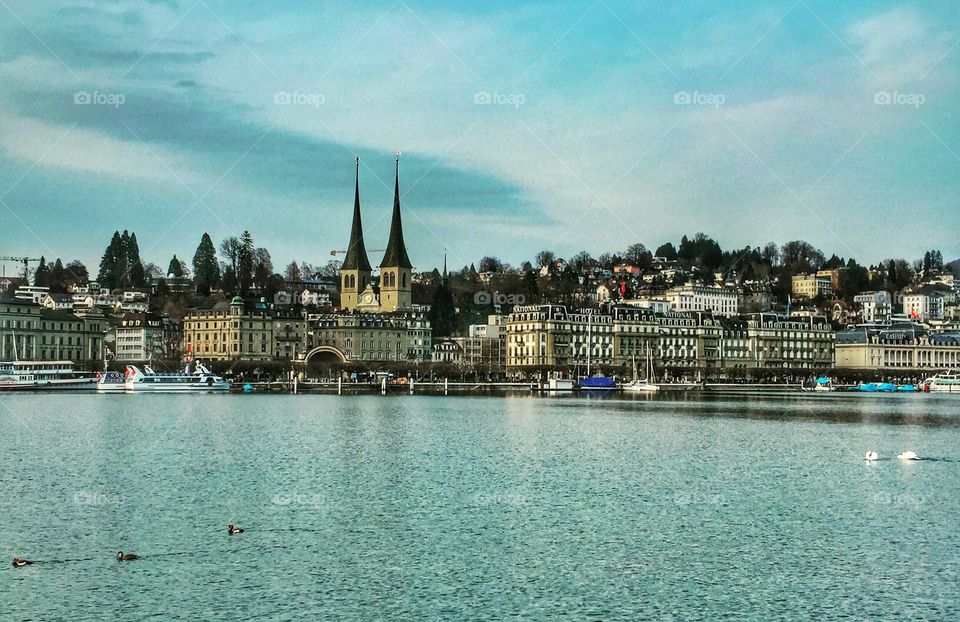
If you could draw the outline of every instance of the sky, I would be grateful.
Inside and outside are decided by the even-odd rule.
[[[452,267],[475,263],[488,254],[518,266],[546,247],[566,257],[584,249],[595,255],[642,242],[650,248],[702,230],[730,249],[804,238],[825,251],[869,263],[890,257],[919,258],[926,249],[941,249],[946,260],[960,257],[960,117],[957,113],[960,58],[960,2],[805,0],[574,2],[272,2],[200,0],[0,0],[0,254],[79,258],[94,271],[114,229],[136,231],[143,258],[165,268],[172,254],[190,260],[204,231],[218,241],[247,229],[271,253],[277,271],[292,260],[323,264],[347,244],[353,199],[354,155],[359,155],[365,238],[374,266],[386,241],[392,204],[394,152],[400,149],[400,180],[406,245],[417,270],[439,266],[446,249]]]

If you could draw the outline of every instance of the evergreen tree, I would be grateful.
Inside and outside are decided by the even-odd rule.
[[[175,254],[170,261],[168,268],[167,273],[170,276],[178,279],[183,277],[183,268],[180,260],[179,260]]]
[[[664,258],[670,261],[677,260],[677,250],[671,242],[666,242],[668,243],[663,244],[656,249],[655,256]]]
[[[50,267],[48,267],[44,256],[41,256],[38,266],[34,273],[34,286],[43,287],[49,287],[50,279]]]
[[[49,286],[53,292],[63,293],[66,292],[66,272],[60,258],[57,258],[50,270],[49,282]]]
[[[128,287],[130,283],[129,278],[130,265],[129,260],[130,236],[128,231],[125,229],[120,238],[117,251],[117,260],[114,266],[114,281],[117,287],[123,288]]]
[[[529,269],[524,275],[522,281],[522,291],[524,298],[524,302],[528,304],[540,303],[540,292],[537,272]]]
[[[97,280],[103,286],[112,289],[121,286],[116,280],[116,270],[121,251],[121,237],[119,231],[115,231],[112,238],[103,255],[100,264],[99,272]]]
[[[240,245],[238,253],[237,270],[237,276],[238,285],[241,295],[246,295],[252,287],[253,283],[255,264],[256,259],[255,255],[256,251],[252,236],[249,231],[244,231],[240,239]]]
[[[220,269],[215,248],[208,233],[204,233],[193,258],[194,275],[197,292],[203,295],[208,295],[210,290],[220,285]]]

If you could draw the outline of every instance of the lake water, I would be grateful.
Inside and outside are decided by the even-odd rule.
[[[870,619],[960,620],[960,398],[928,395],[690,396],[651,399],[428,396],[92,395],[0,395],[0,555],[0,619],[130,620],[471,619],[677,620]],[[907,448],[928,459],[902,464],[894,457]],[[22,569],[10,566],[14,555],[39,561]],[[138,561],[116,562],[119,549],[139,554]],[[866,465],[863,454],[877,449],[882,461]],[[247,529],[242,535],[227,536],[228,521]]]

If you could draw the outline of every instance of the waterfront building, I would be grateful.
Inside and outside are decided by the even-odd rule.
[[[560,305],[516,307],[507,320],[507,371],[519,372],[526,368],[559,366],[571,368],[584,362],[584,325],[593,329],[591,359],[596,364],[627,369],[634,360],[644,360],[648,347],[657,366],[673,369],[825,369],[833,366],[834,342],[830,324],[825,316],[789,317],[775,313],[759,313],[723,318],[706,311],[687,313],[657,313],[651,309],[629,305],[613,305],[608,314],[570,313]],[[608,329],[612,347],[607,355]]]
[[[660,324],[654,309],[628,303],[637,302],[628,300],[627,304],[616,305],[611,308],[613,337],[614,365],[621,365],[631,364],[634,360],[639,361],[638,365],[643,366],[648,349],[654,355],[658,353],[660,342]]]
[[[463,352],[463,364],[474,368],[483,367],[493,370],[504,371],[506,360],[506,317],[498,314],[489,315],[486,324],[474,324],[469,327],[467,337],[457,337],[453,338],[460,346]]]
[[[179,357],[181,336],[179,325],[167,317],[152,313],[127,313],[121,317],[111,329],[114,353],[114,360],[121,362],[138,362]]]
[[[792,277],[791,284],[791,290],[794,298],[809,300],[819,296],[823,299],[833,298],[834,289],[832,276],[827,274],[823,276],[816,274],[800,274]]]
[[[269,307],[264,301],[249,303],[237,295],[227,306],[222,302],[210,310],[194,311],[183,318],[183,334],[184,352],[188,358],[217,360],[238,359],[251,360],[294,359],[304,351],[302,341],[305,330],[305,322],[298,310],[283,310]]]
[[[594,366],[612,365],[614,353],[613,322],[610,314],[602,314],[593,309],[570,312],[563,305],[545,304],[516,306],[506,320],[506,366],[508,371],[518,371],[522,368],[565,366],[581,366],[585,372],[588,361]]]
[[[399,152],[396,159],[394,203],[389,238],[379,269],[379,289],[374,289],[371,276],[372,271],[366,252],[363,236],[359,190],[359,157],[356,161],[357,167],[353,218],[349,243],[341,270],[341,308],[347,311],[358,311],[366,313],[386,313],[412,310],[412,264],[407,253],[403,236],[399,186]]]
[[[745,356],[737,357],[738,362],[745,363],[744,367],[763,368],[823,369],[832,367],[834,362],[834,333],[828,319],[821,315],[812,315],[808,317],[789,317],[776,313],[770,312],[741,316],[746,322],[746,349]]]
[[[836,366],[842,368],[865,369],[896,369],[925,370],[931,372],[960,368],[960,331],[929,334],[921,327],[901,324],[881,327],[867,326],[854,327],[837,333],[836,354]]]
[[[740,296],[735,289],[721,286],[696,285],[690,284],[666,290],[665,297],[672,312],[686,312],[711,311],[714,315],[729,317],[738,314],[740,309]]]
[[[0,361],[23,360],[71,360],[77,369],[93,370],[102,368],[105,352],[104,348],[106,328],[104,315],[95,309],[80,316],[64,311],[45,308],[29,300],[6,297],[0,299]]]
[[[432,361],[435,363],[442,363],[460,366],[463,362],[463,351],[461,346],[455,339],[442,339],[433,343],[432,348]]]
[[[431,360],[432,355],[430,322],[423,313],[338,313],[320,314],[313,319],[306,331],[306,342],[304,360],[327,360],[341,362],[414,362]]]
[[[654,356],[660,364],[669,367],[682,367],[695,368],[718,367],[720,359],[720,341],[722,337],[722,327],[719,320],[710,312],[702,312],[686,313],[670,312],[656,316],[660,326],[660,345]]]

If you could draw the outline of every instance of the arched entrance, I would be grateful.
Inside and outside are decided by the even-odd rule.
[[[311,363],[311,361],[315,363],[346,363],[347,359],[344,353],[338,349],[332,346],[318,346],[308,352],[304,358],[304,363]]]
[[[343,352],[332,346],[319,346],[307,352],[303,360],[302,377],[316,379],[333,378],[340,374],[347,359]]]

